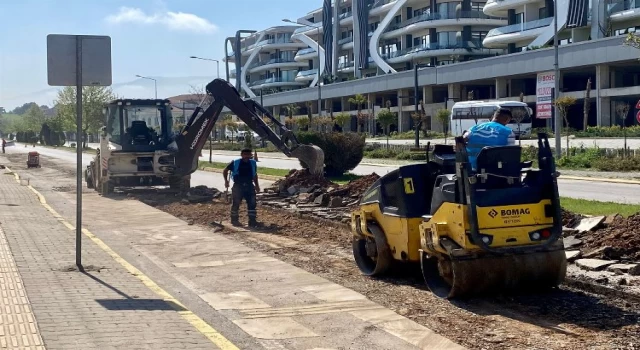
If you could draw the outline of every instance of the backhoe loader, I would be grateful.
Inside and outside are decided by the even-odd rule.
[[[293,133],[259,104],[252,100],[243,100],[236,89],[225,80],[215,79],[205,86],[207,93],[182,129],[175,136],[171,133],[173,122],[169,100],[120,99],[110,102],[105,109],[106,125],[102,130],[100,145],[95,158],[90,163],[85,171],[85,180],[89,188],[94,188],[102,194],[108,194],[118,186],[143,186],[168,185],[172,188],[184,190],[190,188],[190,175],[197,170],[200,153],[225,106],[264,140],[268,140],[287,156],[298,158],[303,165],[316,175],[322,174],[324,169],[324,153],[318,146],[300,144]],[[271,120],[278,133],[271,129],[263,119],[261,115]],[[209,105],[203,108],[210,101]]]
[[[377,180],[363,195],[358,208],[351,216],[353,254],[357,265],[363,274],[371,276],[385,275],[392,265],[400,263],[420,263],[423,277],[431,292],[442,298],[449,298],[556,287],[564,280],[567,265],[562,238],[562,222],[555,163],[546,134],[539,134],[538,139],[538,168],[534,169],[531,161],[521,163],[521,148],[517,146],[485,147],[477,156],[477,170],[472,170],[463,137],[457,137],[455,145],[435,145],[432,159],[424,163],[403,166]]]

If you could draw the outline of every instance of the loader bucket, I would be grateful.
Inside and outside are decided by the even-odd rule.
[[[322,149],[317,146],[313,145],[303,145],[301,144],[291,151],[292,156],[293,156],[300,160],[304,168],[308,168],[311,174],[318,175],[323,175],[324,171],[324,153]]]

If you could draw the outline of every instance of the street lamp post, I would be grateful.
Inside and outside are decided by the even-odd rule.
[[[219,80],[220,76],[219,65],[219,60],[215,59],[196,57],[198,56],[190,56],[190,58],[216,62],[217,70],[217,77]],[[212,147],[213,139],[212,134],[213,136],[213,131],[212,131],[209,136],[209,163],[212,163]],[[206,95],[206,90],[205,93]]]
[[[212,61],[216,62],[217,68],[217,78],[220,78],[219,63],[220,63],[218,59],[203,58],[195,56],[190,56],[190,58],[194,59],[198,59],[203,60]]]
[[[321,82],[321,78],[320,55],[320,32],[321,26],[317,26],[316,28],[316,32],[318,37],[316,50],[318,55],[317,75],[318,79],[317,81],[318,89],[318,116],[322,115],[321,114],[322,108],[322,103]],[[300,24],[300,23],[292,21],[288,19],[284,19],[281,21],[288,23],[296,24]]]
[[[152,80],[154,81],[155,99],[157,99],[157,80],[153,78],[143,76],[139,75],[137,75],[135,76],[144,79]]]

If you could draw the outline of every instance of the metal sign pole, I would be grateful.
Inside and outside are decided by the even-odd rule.
[[[76,36],[76,110],[77,116],[76,120],[77,126],[76,146],[77,160],[77,179],[76,188],[77,197],[76,220],[76,265],[82,272],[81,253],[82,209],[82,154],[83,146],[82,123],[82,40],[82,36]]]

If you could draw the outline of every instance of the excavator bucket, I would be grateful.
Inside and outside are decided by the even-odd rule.
[[[317,146],[313,145],[305,145],[301,144],[291,151],[292,156],[300,160],[303,166],[309,169],[310,173],[316,175],[323,175],[324,171],[324,153],[322,149]]]

